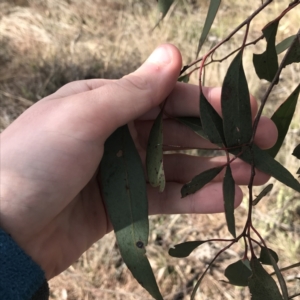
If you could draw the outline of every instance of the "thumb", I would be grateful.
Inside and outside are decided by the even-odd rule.
[[[177,48],[169,44],[164,44],[156,49],[139,69],[119,80],[111,82],[97,89],[89,91],[87,97],[97,99],[97,101],[91,101],[97,106],[89,109],[93,109],[97,115],[96,120],[99,120],[99,126],[102,136],[107,137],[120,126],[124,125],[146,113],[150,109],[158,105],[168,96],[175,86],[182,65],[181,54]]]

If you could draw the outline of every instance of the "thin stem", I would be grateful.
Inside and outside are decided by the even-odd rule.
[[[282,271],[280,272],[285,271],[296,267],[300,267],[300,262],[296,263],[292,265],[285,267],[282,268],[278,270]],[[276,274],[277,273],[273,272],[269,274],[272,276]]]

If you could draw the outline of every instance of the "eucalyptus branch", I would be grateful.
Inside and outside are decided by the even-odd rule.
[[[268,0],[263,4],[256,10],[247,18],[234,29],[225,39],[220,42],[215,46],[205,55],[191,63],[183,67],[180,73],[180,75],[184,73],[187,69],[196,64],[204,60],[212,53],[222,45],[231,39],[244,25],[248,24],[266,7],[271,3],[274,1],[272,0]]]
[[[285,67],[285,63],[290,53],[293,46],[297,41],[297,40],[300,36],[300,30],[299,30],[293,42],[290,46],[285,55],[273,79],[261,101],[261,104],[253,125],[253,132],[252,137],[250,143],[251,144],[253,143],[254,139],[257,129],[259,121],[266,103],[269,96],[272,90],[278,81],[281,73],[284,67]]]
[[[300,262],[293,264],[286,267],[280,269],[281,272],[291,269],[296,267],[300,267]],[[277,273],[273,272],[269,274],[272,276],[276,274]]]

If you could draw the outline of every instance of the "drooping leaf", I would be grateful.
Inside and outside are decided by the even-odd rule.
[[[283,67],[285,67],[290,64],[295,63],[299,63],[300,61],[300,36],[298,35],[297,34],[291,45],[289,51],[288,49],[289,53],[288,52],[287,57],[283,65]]]
[[[251,151],[248,146],[245,148],[242,154],[240,154],[239,158],[250,164],[254,158],[255,166],[256,168],[270,175],[276,179],[283,183],[287,186],[299,192],[300,192],[300,184],[287,169],[278,162],[265,151],[260,149],[259,147],[254,144],[252,148],[253,154],[253,158]],[[229,151],[236,155],[242,150],[240,149],[234,149]]]
[[[204,26],[202,31],[198,46],[196,57],[198,57],[200,51],[204,43],[212,25],[219,8],[221,1],[222,0],[210,0],[210,3]]]
[[[300,144],[298,145],[297,145],[295,149],[293,151],[292,155],[296,157],[298,159],[300,159]]]
[[[297,35],[293,35],[285,39],[276,45],[276,49],[277,55],[280,54],[289,48],[296,36]]]
[[[271,249],[270,248],[268,249],[265,247],[261,247],[261,250],[259,259],[262,264],[268,265],[272,265],[272,263],[269,254],[270,253],[274,259],[276,263],[280,260],[279,259],[277,253]]]
[[[231,169],[229,164],[226,168],[226,171],[223,182],[223,189],[224,201],[225,215],[228,229],[231,234],[236,238],[235,224],[234,209],[235,189],[235,185],[234,178],[233,180]]]
[[[279,151],[283,143],[284,139],[286,135],[295,111],[296,106],[299,95],[300,89],[300,83],[296,88],[291,94],[279,107],[275,112],[271,118],[271,119],[275,124],[277,128],[278,132],[278,138],[276,144],[271,148],[267,150],[266,151],[273,157],[275,157]]]
[[[270,23],[262,30],[267,43],[266,51],[261,54],[253,54],[253,62],[257,76],[261,79],[265,79],[270,82],[273,80],[278,69],[278,59],[276,49],[275,42],[279,21],[280,20]],[[278,79],[276,83],[278,83]]]
[[[189,256],[193,250],[207,241],[189,241],[191,242],[186,242],[179,244],[175,245],[174,248],[170,248],[169,251],[169,255],[171,256],[180,258]]]
[[[147,151],[146,158],[146,164],[148,179],[150,184],[154,187],[159,187],[159,191],[162,192],[165,187],[165,178],[163,164],[163,108],[155,120],[151,129],[148,141]]]
[[[175,0],[158,0],[158,7],[159,11],[161,14],[161,19],[163,19],[169,10],[174,1]]]
[[[182,197],[185,197],[189,195],[194,193],[199,190],[216,177],[221,171],[224,167],[222,166],[223,167],[218,167],[207,170],[194,177],[190,182],[186,184],[182,187],[181,192]]]
[[[213,143],[218,145],[222,145],[226,142],[225,141],[223,130],[222,119],[211,105],[206,98],[202,92],[200,95],[200,112],[202,127],[206,137],[209,140]]]
[[[223,119],[223,123],[226,145],[230,147],[244,144],[250,141],[252,134],[252,121],[250,101],[248,86],[243,67],[242,60],[243,51],[241,50],[232,61],[228,69],[222,86],[221,101]]]
[[[273,278],[265,271],[258,259],[253,258],[250,263],[252,271],[252,274],[249,278],[248,284],[249,286],[250,292],[252,295],[251,300],[281,300],[283,299],[281,295],[277,285]]]
[[[181,76],[176,80],[179,82],[181,82],[188,83],[190,78],[188,74],[186,75]]]
[[[289,298],[286,283],[277,264],[277,262],[275,258],[273,253],[270,250],[269,252],[269,259],[273,267],[280,285],[283,297],[284,300],[288,300]]]
[[[142,162],[132,139],[127,124],[116,130],[107,140],[105,144],[103,157],[100,166],[98,178],[101,185],[102,196],[105,202],[106,208],[114,229],[121,254],[127,266],[139,283],[156,299],[163,300],[158,287],[147,257],[145,248],[148,242],[149,229],[148,214],[148,205],[146,189],[146,182],[144,174]]]
[[[268,184],[259,194],[253,201],[252,204],[254,206],[258,204],[260,200],[264,197],[272,190],[273,186],[273,184]]]
[[[202,124],[200,118],[196,117],[179,117],[175,119],[177,120],[183,124],[187,126],[191,129],[198,135],[202,137],[207,139],[207,138],[203,130]]]
[[[229,265],[225,270],[225,275],[231,284],[238,286],[248,286],[248,280],[249,278],[252,274],[251,268],[247,267],[247,265],[241,260]]]

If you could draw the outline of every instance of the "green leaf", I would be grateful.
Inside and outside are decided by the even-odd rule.
[[[259,194],[253,201],[252,204],[254,206],[258,204],[261,199],[265,196],[272,190],[273,186],[273,184],[268,184]]]
[[[189,81],[189,75],[187,74],[188,75],[184,75],[178,78],[177,81],[180,82],[188,83]]]
[[[160,113],[154,122],[150,132],[148,143],[146,158],[146,163],[148,179],[150,184],[154,187],[159,187],[159,191],[162,192],[165,187],[165,178],[163,164],[163,108]]]
[[[300,83],[296,88],[291,94],[279,107],[276,111],[271,118],[271,119],[275,124],[278,130],[278,138],[276,144],[271,148],[267,150],[266,151],[273,157],[275,157],[279,151],[283,143],[284,139],[286,135],[295,111],[296,106],[299,95],[300,89]]]
[[[265,247],[261,247],[261,250],[259,259],[261,262],[262,263],[266,265],[272,265],[272,262],[270,258],[269,253],[271,254],[277,264],[279,260],[278,256],[276,252],[269,248],[268,249]]]
[[[99,180],[101,184],[101,189],[106,208],[114,229],[121,254],[127,266],[139,283],[156,299],[163,300],[158,287],[147,257],[145,248],[148,242],[149,229],[148,214],[148,205],[146,189],[146,182],[142,163],[139,154],[136,149],[127,125],[125,125],[116,130],[107,140],[105,144],[103,157],[100,165]]]
[[[293,35],[285,39],[276,45],[276,49],[277,55],[283,52],[289,48],[296,36],[297,35]]]
[[[283,65],[283,68],[290,64],[297,62],[300,62],[300,36],[296,35],[296,36],[291,45],[288,51],[286,59]]]
[[[293,151],[292,155],[296,157],[298,159],[300,159],[300,144],[298,145],[297,145],[295,149]]]
[[[243,151],[243,153],[239,155],[239,158],[243,160],[251,165],[252,160],[254,159],[254,163],[256,168],[270,175],[276,179],[283,183],[287,186],[299,192],[300,192],[300,184],[287,169],[278,162],[265,151],[260,149],[259,147],[254,144],[252,148],[253,152],[253,158],[251,151],[247,146]],[[229,151],[236,155],[242,150],[240,149],[234,149]]]
[[[249,90],[243,67],[242,60],[243,51],[240,51],[232,61],[228,69],[222,86],[221,101],[223,120],[224,131],[226,143],[227,146],[230,147],[244,144],[249,142],[252,136],[252,120],[251,111]]]
[[[226,168],[226,171],[225,176],[223,182],[223,189],[224,201],[225,215],[228,229],[231,234],[236,238],[235,224],[234,209],[235,189],[235,185],[234,178],[233,180],[231,169],[229,164]]]
[[[206,98],[202,92],[200,95],[200,114],[203,130],[207,139],[208,139],[213,143],[219,145],[223,145],[225,142],[224,134],[223,133],[223,128],[222,119],[211,105]]]
[[[199,190],[212,180],[220,173],[223,168],[223,165],[222,167],[218,167],[207,170],[194,177],[190,182],[186,184],[182,187],[181,192],[182,197],[185,197],[189,195],[194,193]]]
[[[251,300],[281,300],[283,299],[281,295],[277,285],[273,278],[265,271],[258,259],[253,258],[250,263],[252,271],[252,276],[250,276],[248,284],[249,286],[250,292],[252,295]]]
[[[271,263],[273,267],[280,285],[284,300],[288,300],[289,298],[286,283],[277,264],[277,262],[275,258],[273,253],[270,250],[269,252],[269,258]]]
[[[161,14],[161,20],[163,19],[169,10],[174,1],[175,0],[158,0],[158,8]]]
[[[275,42],[279,20],[275,20],[277,21],[270,23],[262,30],[267,43],[266,51],[261,54],[253,54],[253,62],[257,76],[261,79],[265,79],[271,83],[274,78],[279,66],[278,65],[278,59],[275,44]],[[278,79],[276,83],[278,83]]]
[[[202,31],[198,46],[196,57],[198,57],[200,51],[204,43],[212,25],[219,8],[221,1],[222,0],[210,0],[210,3],[204,26]]]
[[[187,126],[191,129],[198,135],[206,139],[208,139],[207,138],[203,130],[202,124],[200,118],[196,117],[179,117],[175,119],[177,120],[183,124]]]
[[[176,257],[181,258],[189,256],[193,250],[207,241],[193,241],[189,242],[185,242],[180,244],[175,245],[174,248],[170,248],[169,251],[169,255],[173,257]]]
[[[230,265],[225,269],[225,273],[224,275],[228,278],[229,282],[230,283],[237,286],[248,286],[248,278],[252,275],[252,271],[251,270],[248,266],[249,266],[249,260],[245,260],[248,261],[248,264],[244,263],[243,260],[240,260]]]

